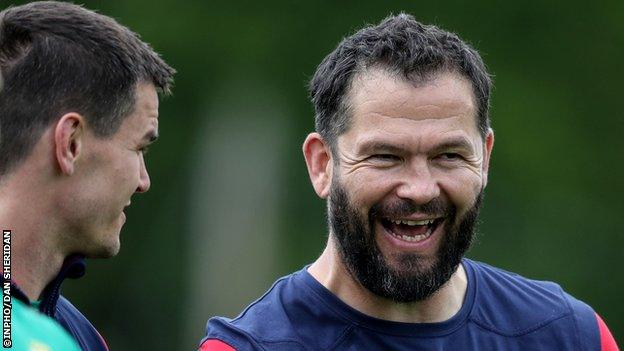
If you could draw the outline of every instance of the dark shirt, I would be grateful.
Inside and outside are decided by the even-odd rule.
[[[268,292],[234,319],[216,317],[209,320],[201,350],[316,350],[523,350],[601,350],[601,331],[598,317],[589,306],[566,293],[556,283],[532,280],[465,258],[462,263],[467,273],[468,283],[465,299],[460,310],[449,320],[438,323],[402,323],[383,320],[365,315],[347,305],[313,278],[305,268],[277,281]]]

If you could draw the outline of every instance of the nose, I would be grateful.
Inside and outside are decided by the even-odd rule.
[[[151,183],[149,175],[147,171],[147,168],[145,162],[144,157],[141,153],[140,159],[139,182],[136,191],[138,193],[143,193],[148,191],[150,187]]]
[[[406,168],[402,181],[396,190],[396,195],[401,198],[410,200],[419,205],[428,203],[432,200],[440,196],[440,188],[436,178],[431,173],[426,160],[421,161]]]

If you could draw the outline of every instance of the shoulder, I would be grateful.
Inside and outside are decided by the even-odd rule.
[[[301,308],[305,300],[301,295],[306,293],[301,278],[302,270],[287,276],[278,279],[265,294],[248,306],[240,315],[233,319],[221,317],[214,317],[208,320],[206,331],[206,335],[202,341],[201,350],[229,350],[226,348],[220,349],[216,345],[221,342],[238,351],[247,350],[305,350],[305,343],[298,337],[296,327],[305,320],[301,314]],[[297,326],[292,324],[297,322]]]
[[[11,300],[12,307],[11,314],[12,319],[11,324],[13,331],[12,347],[18,349],[33,349],[37,347],[48,350],[79,351],[78,346],[68,333],[50,318],[37,312],[17,299],[13,298]]]
[[[590,306],[568,294],[557,283],[529,279],[514,273],[510,272],[482,263],[466,260],[473,269],[476,283],[476,295],[471,320],[483,328],[507,336],[523,336],[537,331],[551,333],[553,337],[567,338],[576,342],[594,345],[599,342],[598,325],[595,313]]]
[[[79,343],[84,350],[95,351],[108,351],[108,347],[102,337],[96,329],[91,323],[72,303],[62,296],[59,296],[54,317]]]

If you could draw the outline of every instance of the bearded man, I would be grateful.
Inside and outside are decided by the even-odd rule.
[[[316,113],[316,132],[309,134],[302,147],[313,188],[320,197],[328,200],[329,238],[325,250],[313,264],[276,282],[268,292],[233,320],[217,317],[209,320],[201,350],[601,350],[618,349],[605,324],[589,306],[569,295],[554,283],[530,280],[463,257],[470,246],[488,174],[489,162],[494,140],[488,113],[491,79],[479,54],[455,35],[434,26],[421,25],[411,16],[403,14],[385,19],[380,25],[368,27],[343,40],[320,64],[309,86]]]

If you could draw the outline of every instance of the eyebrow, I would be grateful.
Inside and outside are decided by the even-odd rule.
[[[405,148],[383,141],[372,140],[363,142],[358,149],[360,153],[387,152],[397,154],[405,152]],[[454,137],[443,141],[432,148],[429,152],[435,153],[451,149],[461,149],[469,151],[473,151],[473,145],[466,137]]]
[[[378,141],[375,140],[371,141],[367,141],[361,144],[358,149],[360,153],[364,153],[364,154],[376,152],[386,152],[395,154],[404,152],[404,149],[396,145],[388,143],[383,141]]]
[[[473,151],[473,145],[469,140],[464,137],[454,137],[456,138],[449,139],[444,141],[433,148],[434,153],[446,150],[453,149],[458,149],[462,150]]]

